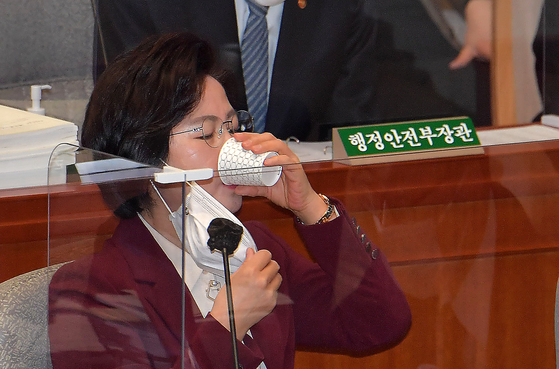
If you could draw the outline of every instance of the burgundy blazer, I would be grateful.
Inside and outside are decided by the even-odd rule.
[[[354,353],[373,353],[393,346],[404,338],[411,324],[411,314],[406,300],[388,265],[385,256],[360,234],[340,203],[335,202],[341,216],[327,224],[306,226],[296,225],[316,264],[293,251],[285,242],[260,223],[248,221],[246,225],[260,249],[268,249],[279,264],[283,279],[276,309],[250,329],[253,338],[246,336],[238,343],[240,364],[246,369],[256,368],[263,359],[268,369],[293,368],[296,345]],[[138,218],[121,221],[113,236],[100,253],[60,267],[51,282],[49,292],[49,333],[53,368],[180,368],[181,352],[181,305],[182,281],[172,264]],[[232,366],[230,333],[209,315],[204,319],[186,288],[185,301],[185,359],[187,368],[226,368]]]

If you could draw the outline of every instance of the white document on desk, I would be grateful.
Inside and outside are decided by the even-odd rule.
[[[325,161],[331,161],[333,156],[332,151],[332,141],[314,142],[306,142],[288,141],[288,145],[291,150],[297,155],[302,163],[308,162]]]
[[[508,144],[522,143],[542,141],[555,140],[559,139],[559,129],[539,124],[533,124],[533,125],[485,130],[476,131],[482,146],[488,146]]]

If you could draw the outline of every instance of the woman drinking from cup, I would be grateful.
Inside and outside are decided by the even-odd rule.
[[[412,322],[409,306],[382,253],[356,228],[342,203],[313,190],[297,157],[284,142],[267,133],[249,133],[250,119],[246,112],[236,112],[230,105],[211,47],[194,35],[185,33],[150,38],[111,64],[96,84],[88,106],[82,134],[82,146],[155,166],[167,165],[182,169],[217,168],[220,149],[232,137],[253,154],[276,153],[263,161],[265,168],[282,167],[280,179],[271,186],[225,185],[219,177],[190,184],[187,199],[182,198],[181,186],[150,184],[144,193],[126,201],[115,212],[122,220],[99,254],[64,265],[54,276],[49,289],[49,331],[54,369],[87,366],[105,368],[132,366],[162,368],[180,367],[181,355],[185,358],[185,367],[216,368],[232,367],[232,360],[227,302],[219,256],[206,252],[208,236],[204,227],[217,214],[244,227],[241,244],[231,259],[231,280],[239,363],[244,368],[294,368],[295,346],[355,353],[374,353],[395,345],[404,338]],[[262,196],[293,213],[295,226],[315,262],[297,254],[287,243],[259,222],[242,223],[233,215],[241,208],[243,196]],[[182,254],[182,224],[185,228],[187,252]],[[181,295],[183,271],[187,294]]]

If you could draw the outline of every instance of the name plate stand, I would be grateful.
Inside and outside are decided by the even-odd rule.
[[[333,160],[350,165],[360,165],[433,158],[483,154],[484,150],[481,145],[471,119],[466,117],[451,118],[383,124],[334,128],[332,136],[333,140]]]

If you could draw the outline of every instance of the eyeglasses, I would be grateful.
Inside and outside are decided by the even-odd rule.
[[[221,144],[222,140],[221,138],[224,132],[224,131],[229,134],[225,136],[228,138],[237,132],[252,132],[254,128],[253,118],[249,112],[244,110],[239,110],[232,119],[221,122],[211,118],[207,118],[202,122],[201,126],[179,132],[171,133],[171,136],[179,135],[184,133],[197,132],[200,134],[199,138],[203,138],[208,145],[213,148],[218,148]]]

